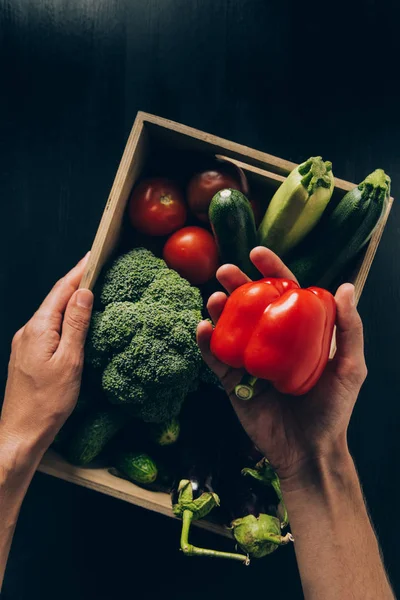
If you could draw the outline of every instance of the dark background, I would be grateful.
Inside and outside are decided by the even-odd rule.
[[[139,108],[297,162],[319,153],[333,161],[336,176],[357,182],[378,166],[391,174],[395,198],[400,184],[398,63],[399,55],[397,2],[369,0],[331,3],[249,0],[0,0],[0,203],[1,207],[0,366],[4,379],[11,335],[28,319],[51,285],[90,248],[129,131]],[[14,600],[82,599],[141,597],[175,599],[270,597],[296,600],[302,597],[293,549],[287,547],[248,569],[232,564],[185,559],[177,552],[179,524],[124,503],[39,474],[30,489],[21,514],[6,576],[5,589]],[[392,581],[400,593],[399,509],[398,462],[400,446],[400,373],[398,358],[400,281],[398,271],[400,212],[395,203],[359,306],[364,321],[369,375],[357,404],[350,430],[350,443]],[[215,541],[210,534],[197,533],[197,542],[211,545]]]

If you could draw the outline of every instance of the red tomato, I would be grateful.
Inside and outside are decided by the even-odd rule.
[[[213,196],[219,191],[226,188],[238,190],[243,192],[243,185],[238,175],[231,174],[222,168],[213,170],[208,170],[197,174],[193,176],[188,185],[187,192],[187,198],[190,209],[200,221],[208,222],[208,209]]]
[[[213,235],[200,227],[190,226],[179,230],[172,235],[167,241],[164,247],[163,253],[163,257],[168,266],[176,271],[194,285],[199,285],[205,283],[214,276],[219,265],[219,261],[217,247]]]
[[[145,234],[153,236],[162,236],[167,235],[180,228],[185,224],[187,212],[182,193],[177,185],[171,181],[163,178],[153,178],[141,182],[133,191],[129,203],[129,215],[132,225],[139,231]]]

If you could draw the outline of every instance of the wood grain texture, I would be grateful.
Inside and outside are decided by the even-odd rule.
[[[120,499],[148,510],[156,512],[171,518],[176,518],[172,512],[170,496],[166,493],[147,490],[109,473],[107,469],[99,468],[87,468],[77,467],[70,464],[53,451],[49,450],[44,457],[38,470],[41,472],[107,495]],[[194,521],[197,526],[210,532],[230,538],[232,537],[230,531],[225,527],[218,525],[206,520]]]
[[[118,241],[121,228],[124,211],[131,191],[136,179],[139,175],[146,157],[146,148],[147,144],[146,133],[143,129],[143,119],[138,115],[129,137],[108,199],[104,210],[103,215],[92,246],[88,263],[80,285],[82,287],[92,289],[101,269],[113,251]]]

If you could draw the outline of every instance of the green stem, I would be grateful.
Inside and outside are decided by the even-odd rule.
[[[257,382],[257,378],[252,376],[246,373],[242,378],[241,382],[235,387],[235,393],[236,397],[242,400],[249,400],[253,397],[254,391],[254,386]]]
[[[248,556],[232,553],[223,552],[196,547],[190,544],[188,540],[190,527],[193,519],[193,513],[189,510],[184,510],[182,518],[181,545],[181,550],[188,556],[205,556],[209,557],[230,559],[239,561],[247,565],[250,563]]]

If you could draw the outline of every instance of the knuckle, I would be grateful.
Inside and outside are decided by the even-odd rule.
[[[83,367],[83,353],[77,352],[73,352],[68,355],[68,357],[67,362],[69,371],[72,376],[76,376],[82,371]]]
[[[365,380],[367,375],[367,368],[364,360],[361,361],[354,358],[347,358],[342,364],[340,370],[339,375],[341,379],[348,382],[353,385],[357,386],[361,386]]]
[[[84,361],[84,355],[83,350],[77,350],[69,344],[68,346],[64,348],[62,352],[58,355],[57,360],[58,367],[62,373],[65,380],[68,381],[74,380],[79,377],[83,369]]]
[[[78,331],[84,331],[87,329],[89,321],[86,315],[79,311],[73,310],[67,315],[66,320],[68,325],[72,328]]]
[[[357,312],[354,318],[353,329],[356,332],[362,336],[363,334],[363,323],[360,316],[358,312]]]
[[[26,332],[29,337],[34,338],[38,337],[42,334],[43,330],[43,324],[42,324],[40,319],[35,316],[29,321],[29,322],[26,327]]]
[[[12,350],[16,349],[16,348],[19,344],[20,341],[23,334],[23,328],[21,328],[15,333],[12,339],[12,343],[11,344]]]
[[[65,276],[63,276],[56,282],[53,288],[53,290],[57,291],[64,286],[65,282]]]

